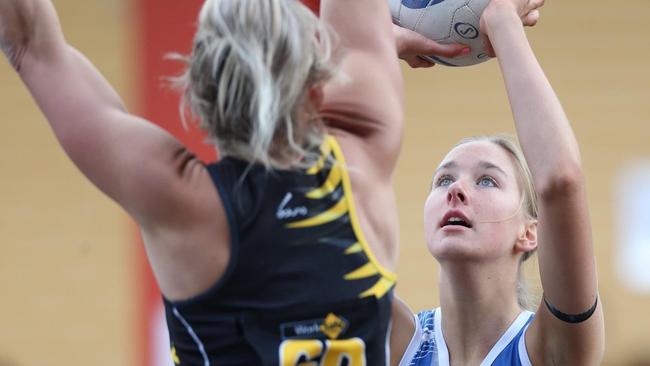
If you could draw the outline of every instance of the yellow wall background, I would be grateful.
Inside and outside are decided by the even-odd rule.
[[[135,317],[136,291],[132,244],[133,230],[125,214],[87,181],[66,158],[33,101],[6,62],[0,62],[0,366],[47,365],[135,365],[135,330],[139,320]],[[601,293],[607,320],[607,365],[650,365],[650,295],[632,294],[621,284],[614,267],[617,244],[614,225],[615,181],[621,167],[630,159],[650,159],[650,72],[647,67],[650,56],[650,0],[627,0],[623,4],[602,0],[547,1],[539,26],[528,31],[532,42],[575,127],[583,152],[598,261]],[[402,232],[399,293],[417,310],[437,305],[436,279],[437,267],[423,245],[422,210],[432,171],[449,148],[463,136],[513,131],[510,113],[496,61],[474,67],[461,69],[408,70],[404,68],[406,81],[407,123],[402,155],[396,177]],[[69,41],[87,54],[127,101],[131,101],[131,21],[128,0],[55,0]],[[529,264],[527,272],[535,285],[535,268]]]
[[[99,365],[134,365],[133,333],[135,297],[133,251],[130,245],[134,236],[127,217],[120,208],[89,184],[63,153],[44,119],[17,77],[2,57],[0,68],[0,366]],[[122,1],[87,1],[55,0],[68,40],[90,58],[123,96],[129,99],[129,23],[127,3]]]

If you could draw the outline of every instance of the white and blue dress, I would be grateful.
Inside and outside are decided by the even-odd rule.
[[[449,352],[443,336],[441,321],[442,315],[441,308],[421,311],[415,316],[416,329],[399,366],[450,366]],[[534,316],[534,312],[522,311],[489,352],[479,366],[532,366],[525,345],[525,333]]]

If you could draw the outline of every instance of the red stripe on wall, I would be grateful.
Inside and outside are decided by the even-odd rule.
[[[134,46],[134,68],[136,81],[136,108],[138,114],[156,123],[174,135],[187,147],[205,161],[212,161],[217,157],[214,149],[204,144],[204,136],[192,125],[188,131],[182,125],[179,112],[179,92],[170,89],[163,77],[179,75],[184,66],[179,62],[164,59],[166,55],[174,52],[188,54],[191,50],[192,37],[194,33],[196,20],[202,1],[198,0],[135,0],[134,5],[135,19],[134,30],[135,39]],[[140,236],[136,233],[135,237],[137,252],[137,266],[136,270],[139,274],[139,281],[137,297],[139,303],[137,325],[137,365],[153,366],[154,358],[151,352],[153,347],[152,330],[155,309],[160,306],[161,300],[160,294],[149,265]]]
[[[318,14],[319,12],[320,4],[320,0],[303,0],[304,5],[305,4],[316,13]]]
[[[167,87],[163,77],[179,75],[184,66],[178,61],[165,60],[166,56],[172,53],[188,54],[191,50],[192,37],[195,31],[196,18],[202,2],[198,0],[138,0],[139,7],[137,13],[139,36],[137,49],[139,53],[137,69],[139,78],[140,112],[147,118],[155,122],[176,136],[188,148],[198,154],[201,159],[205,161],[214,160],[216,156],[213,148],[203,143],[205,137],[192,125],[189,131],[185,130],[180,121],[179,112],[179,93]]]

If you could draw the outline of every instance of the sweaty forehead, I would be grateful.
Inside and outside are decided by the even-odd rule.
[[[500,146],[489,141],[471,141],[455,147],[447,154],[438,167],[438,169],[449,167],[458,168],[472,168],[486,166],[486,163],[491,164],[501,169],[509,175],[513,172],[515,168],[513,158],[510,153]]]

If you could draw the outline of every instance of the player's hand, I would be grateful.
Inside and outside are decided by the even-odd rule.
[[[451,58],[462,55],[467,55],[470,51],[469,47],[458,44],[441,44],[410,30],[393,24],[393,31],[395,36],[397,51],[399,58],[405,61],[413,68],[426,68],[436,65],[419,57],[422,55],[431,55]]]
[[[481,31],[486,48],[487,54],[492,57],[496,56],[488,37],[488,27],[485,19],[496,12],[513,11],[520,17],[523,25],[531,27],[536,25],[539,21],[540,15],[539,9],[544,5],[545,0],[492,0],[485,9],[480,19],[481,27]]]

